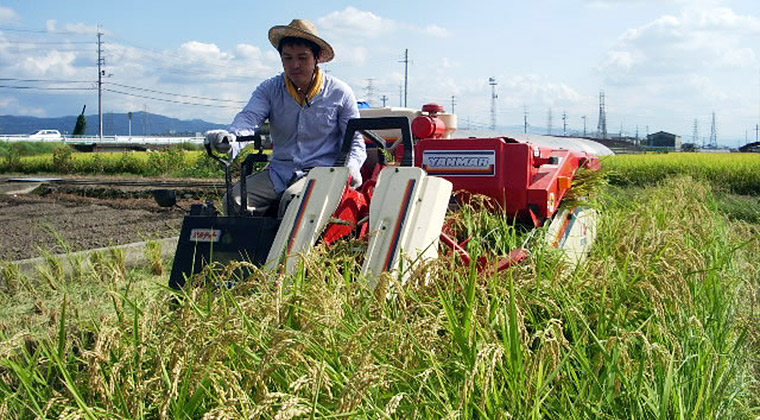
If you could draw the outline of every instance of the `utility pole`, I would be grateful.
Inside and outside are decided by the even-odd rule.
[[[494,77],[489,77],[489,84],[492,88],[491,101],[491,130],[496,130],[496,100],[498,97],[496,93],[495,86],[496,88],[497,83]]]
[[[403,107],[403,84],[400,84],[399,87],[399,107]]]
[[[104,59],[102,56],[102,37],[103,33],[100,31],[100,27],[98,27],[97,37],[98,55],[97,63],[98,67],[98,103],[99,125],[99,137],[102,142],[103,136],[103,126],[102,103],[102,97],[103,83],[102,79],[104,75],[104,71],[102,67],[104,66]]]
[[[566,111],[563,111],[562,117],[563,123],[563,136],[566,136],[567,134],[567,116]]]
[[[147,119],[148,117],[147,106],[148,105],[144,104],[143,113],[143,136],[147,136],[148,130],[148,123]]]
[[[381,99],[383,103],[383,107],[386,107],[386,103],[387,99],[388,99],[386,95],[382,95]]]
[[[399,62],[404,62],[405,66],[404,81],[404,91],[403,100],[404,98],[403,105],[405,107],[407,107],[408,84],[408,65],[409,61],[408,54],[408,49],[405,49],[405,52],[404,59]]]
[[[528,134],[527,133],[528,123],[528,115],[527,106],[524,106],[524,133]]]

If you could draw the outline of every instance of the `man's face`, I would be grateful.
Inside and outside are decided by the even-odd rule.
[[[312,51],[310,48],[304,45],[287,45],[282,48],[281,59],[286,76],[290,78],[295,85],[304,90],[308,88],[317,63]]]

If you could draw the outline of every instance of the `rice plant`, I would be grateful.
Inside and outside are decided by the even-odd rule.
[[[760,246],[757,235],[748,234],[746,222],[729,220],[719,212],[712,190],[694,178],[679,177],[639,190],[613,188],[599,203],[602,216],[598,242],[585,264],[571,271],[561,269],[561,259],[547,249],[535,248],[528,262],[497,274],[481,275],[474,264],[466,266],[454,255],[421,266],[407,285],[387,284],[395,293],[373,293],[360,273],[361,250],[357,243],[345,242],[333,248],[318,246],[292,277],[273,276],[250,266],[247,278],[230,278],[237,269],[209,270],[192,279],[181,293],[166,289],[144,294],[119,279],[102,299],[111,309],[94,319],[81,312],[72,293],[57,294],[54,319],[49,335],[36,338],[4,326],[0,338],[0,416],[10,418],[251,419],[330,418],[592,419],[757,418],[759,327],[756,321]],[[511,223],[496,220],[500,215],[458,215],[477,245],[470,248],[474,257],[522,242],[523,238]]]
[[[603,163],[605,170],[609,173],[611,184],[627,186],[641,186],[654,185],[670,177],[680,175],[688,175],[700,182],[707,183],[715,187],[735,194],[750,195],[756,196],[760,195],[760,154],[754,153],[671,153],[665,154],[621,155],[606,157]]]

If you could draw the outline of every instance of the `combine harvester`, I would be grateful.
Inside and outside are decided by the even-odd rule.
[[[369,286],[374,289],[383,273],[393,273],[405,282],[417,264],[437,258],[441,242],[457,253],[466,265],[472,261],[465,249],[465,242],[460,243],[444,224],[448,209],[476,195],[486,196],[490,206],[512,220],[537,228],[549,223],[546,238],[547,244],[562,250],[568,263],[577,264],[588,253],[596,234],[596,211],[590,208],[558,209],[580,168],[599,169],[599,156],[612,153],[602,145],[582,139],[532,137],[529,141],[505,136],[455,137],[456,117],[435,104],[427,104],[420,111],[402,108],[363,109],[362,117],[349,122],[341,155],[334,167],[314,168],[308,174],[304,190],[292,200],[283,217],[255,217],[243,210],[236,214],[222,216],[211,203],[193,205],[183,222],[169,284],[176,289],[183,287],[187,278],[212,262],[249,261],[271,272],[290,274],[298,268],[300,259],[320,241],[329,245],[349,236],[368,241],[362,271],[370,280]],[[367,140],[368,159],[362,169],[364,184],[357,190],[350,188],[348,169],[344,166],[353,136],[358,130]],[[226,157],[232,141],[252,141],[248,138],[233,139],[223,138],[205,145],[207,153],[225,166],[227,187],[231,185],[230,161]],[[493,265],[482,258],[477,262],[480,270],[502,270],[526,258],[529,251],[520,247]],[[242,166],[244,174],[250,173],[253,164],[267,160],[258,140],[259,153],[248,155]],[[155,195],[160,205],[171,206],[176,202],[172,191],[160,191]],[[244,201],[246,196],[243,175],[241,188]],[[395,162],[386,162],[386,156],[395,156]]]

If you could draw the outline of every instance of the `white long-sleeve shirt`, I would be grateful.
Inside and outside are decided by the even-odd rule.
[[[357,102],[351,88],[343,82],[324,73],[323,89],[306,105],[300,105],[289,93],[286,86],[284,72],[261,83],[254,91],[248,103],[232,122],[229,131],[238,136],[252,135],[268,117],[270,126],[270,135],[273,145],[273,153],[269,168],[270,177],[277,193],[282,192],[287,188],[289,182],[304,175],[304,170],[319,166],[333,166],[340,153],[342,144],[349,119],[359,117]],[[357,174],[366,157],[365,141],[360,133],[355,133],[346,165],[351,169],[351,174]]]

